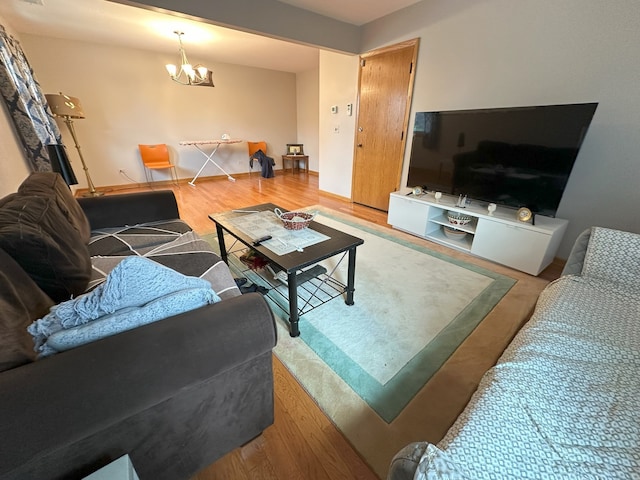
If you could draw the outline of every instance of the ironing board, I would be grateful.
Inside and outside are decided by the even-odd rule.
[[[188,184],[195,187],[195,182],[207,164],[207,163],[211,162],[227,176],[228,180],[235,182],[235,179],[229,174],[219,165],[213,159],[220,145],[235,144],[243,141],[239,139],[222,139],[218,140],[195,140],[181,141],[178,143],[182,146],[192,145],[200,151],[206,159],[202,166],[193,179]],[[209,155],[202,149],[209,146],[213,146],[213,149]]]

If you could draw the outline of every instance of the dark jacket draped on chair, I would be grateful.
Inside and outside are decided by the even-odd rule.
[[[273,166],[275,166],[275,161],[272,157],[268,157],[262,150],[257,150],[250,159],[250,167],[253,168],[253,159],[257,160],[261,166],[261,174],[263,178],[270,178],[275,177]]]

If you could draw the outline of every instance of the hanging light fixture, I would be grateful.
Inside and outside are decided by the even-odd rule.
[[[178,31],[173,32],[178,36],[180,57],[181,63],[179,67],[174,64],[168,64],[165,66],[172,80],[183,85],[202,86],[209,86],[214,87],[212,79],[212,72],[200,64],[192,66],[188,60],[182,42],[181,38],[184,32]]]

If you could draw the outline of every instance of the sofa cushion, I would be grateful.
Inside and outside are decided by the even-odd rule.
[[[562,272],[562,276],[567,275],[581,275],[591,233],[591,228],[590,228],[583,231],[577,238],[573,246]]]
[[[0,210],[0,245],[27,273],[46,294],[57,302],[66,300],[85,291],[91,274],[91,264],[87,245],[81,238],[77,230],[68,220],[66,215],[59,207],[55,196],[39,196],[12,194],[3,200]]]
[[[6,252],[0,249],[0,371],[7,370],[31,361],[35,359],[34,345],[31,337],[27,331],[27,328],[31,322],[47,313],[53,302]]]
[[[121,261],[128,256],[137,255],[143,256],[188,276],[199,277],[208,281],[215,292],[222,299],[230,298],[241,294],[227,266],[206,241],[201,238],[182,220],[161,221],[125,227],[93,230],[89,250],[92,257],[93,273],[89,288],[93,288],[103,282],[106,275]]]
[[[590,234],[589,241],[585,254],[582,276],[615,284],[617,288],[624,288],[640,296],[640,277],[638,273],[640,269],[640,234],[599,227],[593,227]]]
[[[35,172],[30,175],[21,185],[18,189],[18,195],[35,196],[50,196],[54,198],[58,207],[65,217],[78,233],[81,239],[84,243],[88,243],[90,238],[90,226],[87,218],[79,204],[72,194],[69,188],[60,175],[53,172]]]
[[[102,256],[148,255],[160,250],[167,244],[177,239],[180,235],[191,231],[189,225],[181,219],[172,220],[111,228],[98,229],[93,231],[89,244],[89,249],[91,257]]]

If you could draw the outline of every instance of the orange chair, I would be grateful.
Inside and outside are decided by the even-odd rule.
[[[267,145],[265,141],[261,141],[257,142],[247,142],[250,162],[250,174],[251,176],[252,168],[252,163],[251,159],[254,154],[259,150],[263,150],[262,151],[266,156],[267,152]]]
[[[147,145],[139,144],[138,146],[143,164],[145,168],[145,174],[148,182],[153,181],[152,174],[152,169],[170,169],[171,173],[176,185],[179,186],[177,172],[175,166],[171,163],[170,158],[169,151],[166,144]]]

